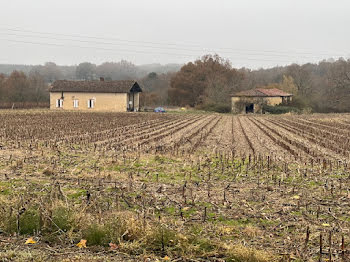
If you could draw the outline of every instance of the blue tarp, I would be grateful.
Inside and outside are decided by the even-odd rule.
[[[162,107],[158,107],[154,109],[154,112],[162,113],[166,112],[164,108]]]

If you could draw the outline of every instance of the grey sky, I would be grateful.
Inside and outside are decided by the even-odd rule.
[[[136,64],[157,63],[183,63],[194,60],[204,54],[217,52],[220,56],[230,59],[234,67],[246,66],[251,68],[268,67],[293,63],[315,62],[330,57],[350,57],[350,36],[348,27],[350,23],[350,1],[346,0],[218,0],[127,0],[123,1],[115,0],[56,0],[0,0],[0,63],[41,64],[47,61],[52,61],[58,64],[76,64],[86,61],[97,63],[125,59]]]

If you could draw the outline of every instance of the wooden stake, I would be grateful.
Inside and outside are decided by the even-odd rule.
[[[304,251],[306,251],[309,240],[310,234],[310,229],[308,225],[306,231],[306,236],[304,246]]]
[[[322,251],[323,253],[322,249],[323,243],[322,232],[320,232],[320,236],[319,249],[319,254],[320,252],[319,258],[319,262],[322,262]]]
[[[345,260],[345,246],[344,235],[342,235],[341,248],[341,257],[344,262]]]
[[[332,233],[330,230],[329,235],[329,261],[331,262],[332,260]]]

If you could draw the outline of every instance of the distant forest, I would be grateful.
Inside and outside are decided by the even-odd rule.
[[[137,66],[127,61],[113,62],[108,62],[97,65],[87,62],[74,66],[60,66],[50,62],[43,65],[32,66],[24,65],[0,65],[0,103],[37,103],[48,102],[48,84],[60,79],[81,80],[98,80],[100,76],[107,80],[136,79],[143,87],[142,104],[146,106],[167,105],[196,107],[200,109],[224,112],[228,111],[230,107],[230,94],[240,91],[259,87],[272,88],[278,88],[294,94],[294,101],[288,106],[297,108],[301,111],[310,112],[350,112],[350,60],[343,59],[322,61],[317,64],[308,63],[303,65],[293,64],[286,66],[267,69],[251,70],[246,68],[234,69],[230,62],[216,55],[207,55],[195,61],[182,65],[175,64],[163,65],[156,64]]]

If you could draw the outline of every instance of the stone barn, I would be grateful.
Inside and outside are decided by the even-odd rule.
[[[259,89],[254,89],[242,91],[231,95],[232,107],[232,113],[240,113],[244,114],[251,113],[262,113],[263,105],[273,106],[287,103],[291,100],[293,95],[285,92],[276,88],[272,89],[268,89],[258,88]]]
[[[142,90],[138,83],[132,80],[112,81],[105,81],[102,77],[99,81],[73,81],[61,80],[55,81],[50,89],[50,109],[65,110],[78,110],[101,111],[113,111],[118,112],[135,111],[139,111],[139,94]]]

